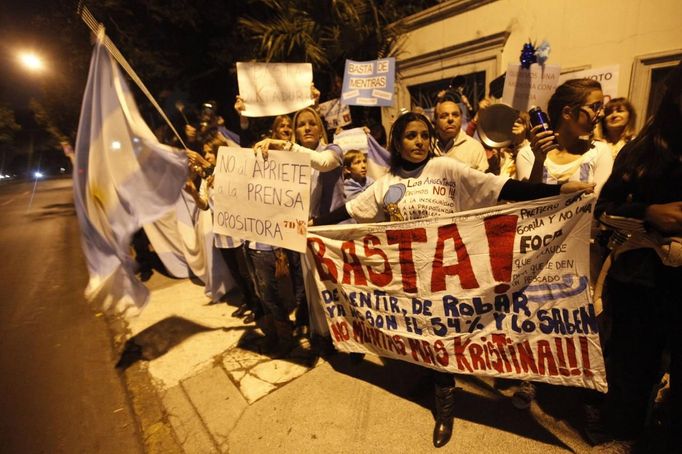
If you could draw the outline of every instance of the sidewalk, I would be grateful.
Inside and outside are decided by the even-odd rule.
[[[453,439],[446,447],[437,450],[432,446],[431,437],[434,422],[432,389],[425,369],[406,363],[367,355],[364,361],[354,365],[348,355],[339,353],[324,360],[313,358],[305,341],[285,359],[275,360],[259,354],[254,340],[260,335],[256,328],[230,316],[235,307],[224,304],[209,305],[201,287],[188,280],[173,280],[156,273],[147,284],[152,291],[151,301],[140,317],[129,323],[143,359],[134,363],[125,373],[135,410],[141,422],[148,452],[213,453],[370,453],[440,452],[457,453],[534,453],[543,454],[590,451],[578,432],[580,408],[576,391],[557,387],[540,387],[537,400],[527,412],[515,410],[510,403],[511,388],[498,390],[491,381],[463,375],[457,382],[459,390]],[[146,393],[149,398],[145,401],[137,394]]]

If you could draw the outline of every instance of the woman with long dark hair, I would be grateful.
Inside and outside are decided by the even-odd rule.
[[[563,185],[553,185],[523,182],[480,172],[456,160],[445,157],[434,157],[436,134],[431,122],[421,113],[407,112],[399,117],[392,126],[389,138],[390,172],[381,178],[355,198],[327,215],[314,220],[315,225],[334,224],[351,217],[360,222],[403,221],[450,214],[497,204],[501,200],[527,200],[583,190],[591,191],[594,185],[580,182],[570,182]],[[455,380],[453,374],[433,371],[433,379],[435,386],[436,422],[433,433],[433,442],[436,447],[444,446],[451,438],[454,420]],[[437,182],[444,179],[453,182],[455,191],[444,193],[432,190]],[[395,198],[395,189],[397,185],[406,190]],[[415,210],[417,204],[420,208]]]
[[[682,420],[679,391],[675,385],[680,375],[680,342],[676,338],[682,325],[680,287],[682,280],[682,259],[674,253],[682,235],[682,63],[670,74],[660,106],[638,137],[623,148],[617,157],[612,174],[603,188],[594,214],[608,225],[613,225],[613,216],[622,223],[622,218],[630,218],[625,224],[635,227],[628,232],[616,232],[611,244],[623,244],[613,249],[614,259],[606,279],[604,295],[605,306],[610,315],[612,328],[606,347],[606,369],[609,386],[606,414],[612,436],[623,452],[628,452],[643,432],[651,391],[662,375],[662,360],[665,349],[669,348],[671,385],[669,447],[654,452],[677,452],[679,445],[672,440],[679,437]],[[651,239],[649,246],[632,247],[637,238]]]

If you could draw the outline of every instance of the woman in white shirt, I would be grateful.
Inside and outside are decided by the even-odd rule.
[[[603,103],[603,94],[599,82],[589,79],[572,79],[559,86],[550,99],[548,105],[548,114],[553,130],[543,131],[540,125],[531,129],[531,141],[529,146],[520,150],[516,160],[517,179],[526,179],[531,182],[562,183],[569,181],[577,181],[595,183],[595,191],[597,195],[611,173],[613,161],[609,147],[603,142],[593,141],[593,134],[595,127],[602,117]]]
[[[339,208],[314,220],[315,225],[335,224],[350,217],[360,222],[404,221],[449,214],[494,205],[501,200],[527,200],[583,190],[591,190],[594,185],[575,182],[571,182],[561,186],[519,181],[477,171],[456,160],[445,157],[434,157],[435,133],[433,126],[424,115],[408,111],[396,120],[391,130],[389,141],[389,151],[391,155],[390,172],[378,180],[355,198]],[[433,371],[433,379],[435,387],[436,423],[433,432],[433,442],[436,447],[444,446],[451,438],[454,420],[455,380],[452,373]],[[433,191],[434,186],[446,184],[452,189],[448,191]]]

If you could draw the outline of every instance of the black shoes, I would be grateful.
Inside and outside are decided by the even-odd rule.
[[[230,315],[233,317],[239,318],[245,316],[249,309],[246,304],[242,304]]]
[[[455,386],[441,386],[436,383],[435,387],[436,421],[433,433],[433,443],[436,448],[442,447],[448,443],[452,436],[454,421],[454,414]]]
[[[434,428],[433,437],[433,444],[437,449],[447,444],[451,438],[453,429],[454,422],[454,418],[448,418],[444,420],[437,420]]]

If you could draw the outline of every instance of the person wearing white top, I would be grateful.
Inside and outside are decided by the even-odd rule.
[[[389,139],[389,151],[391,155],[390,173],[386,174],[352,200],[327,215],[314,220],[314,225],[334,224],[351,217],[360,223],[390,221],[405,221],[455,213],[461,211],[495,205],[501,200],[526,200],[557,195],[561,192],[590,191],[593,185],[576,182],[572,182],[561,185],[533,184],[477,171],[456,160],[435,156],[434,150],[436,133],[431,123],[423,114],[408,112],[395,119]],[[433,379],[435,387],[436,423],[433,432],[433,444],[437,447],[444,446],[451,438],[454,420],[455,379],[453,374],[433,371]],[[445,191],[433,191],[432,188],[447,188]]]

